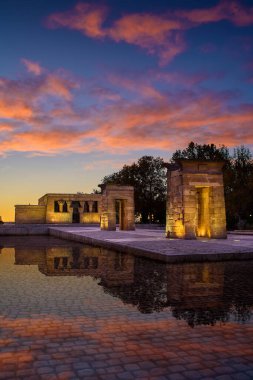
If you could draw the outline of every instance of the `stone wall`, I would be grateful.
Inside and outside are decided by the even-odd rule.
[[[32,205],[16,205],[15,208],[15,222],[18,223],[26,224],[27,223],[32,224],[36,224],[45,223],[46,210],[46,206]]]
[[[101,195],[97,194],[84,194],[80,193],[74,194],[49,193],[41,197],[38,201],[38,205],[31,206],[29,205],[16,206],[15,223],[42,223],[57,224],[80,223],[85,223],[89,224],[100,223],[101,203]],[[38,217],[39,210],[43,210],[43,217]],[[73,213],[75,213],[78,220],[73,217]]]
[[[82,213],[81,216],[80,223],[95,224],[100,224],[100,213],[94,213],[91,212],[87,213]]]

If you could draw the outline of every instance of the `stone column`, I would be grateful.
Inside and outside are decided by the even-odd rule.
[[[67,205],[67,210],[70,214],[72,206],[71,205],[71,201],[66,201]]]
[[[85,201],[79,201],[80,205],[80,207],[78,207],[79,213],[80,214],[82,214],[84,211],[84,205]]]
[[[93,212],[93,206],[94,202],[92,201],[88,201],[89,212]]]
[[[63,210],[63,206],[65,202],[64,200],[59,200],[58,202],[57,200],[59,207],[59,212],[61,212],[62,214]]]

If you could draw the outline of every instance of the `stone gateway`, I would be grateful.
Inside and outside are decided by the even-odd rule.
[[[223,170],[224,162],[220,161],[199,161],[182,159],[177,160],[175,164],[165,164],[168,170],[167,179],[167,194],[166,237],[177,238],[196,239],[197,237],[212,238],[226,238],[226,223],[224,193],[223,178]]]

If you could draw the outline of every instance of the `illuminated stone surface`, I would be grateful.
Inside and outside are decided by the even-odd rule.
[[[226,223],[224,193],[222,168],[224,164],[223,162],[207,161],[178,160],[176,164],[167,165],[168,171],[168,175],[167,184],[168,188],[167,203],[166,228],[166,237],[194,239],[197,237],[220,238],[226,238]]]
[[[165,231],[142,229],[137,228],[135,231],[100,231],[98,227],[60,227],[49,227],[50,235],[61,238],[88,244],[95,245],[128,253],[132,253],[169,262],[206,260],[210,261],[221,260],[229,260],[236,259],[241,260],[253,258],[253,236],[229,235],[227,239],[218,239],[198,238],[197,240],[185,239],[165,239]]]
[[[100,223],[100,213],[101,195],[97,194],[84,194],[80,193],[74,194],[50,194],[46,194],[38,200],[38,205],[15,205],[15,223],[19,224],[28,223],[28,224],[33,223],[37,224],[40,223],[94,223]]]
[[[101,185],[102,190],[101,213],[101,230],[116,230],[116,206],[118,201],[119,213],[119,225],[121,230],[135,230],[134,201],[134,188],[131,186],[107,185]]]
[[[175,379],[253,379],[253,338],[252,309],[253,261],[241,262],[185,264],[166,264],[127,255],[100,251],[77,244],[70,246],[68,242],[53,240],[51,247],[49,238],[35,238],[29,250],[27,238],[16,239],[16,248],[3,248],[0,255],[0,287],[1,291],[0,314],[0,379],[78,379],[93,380],[148,379],[152,380]],[[90,260],[91,268],[82,268],[86,262],[85,257],[97,257],[97,268],[93,268],[94,260]],[[68,258],[60,264],[59,258]],[[6,239],[2,238],[1,244],[5,245]]]

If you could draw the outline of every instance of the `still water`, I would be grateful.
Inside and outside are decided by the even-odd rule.
[[[11,239],[1,237],[0,258],[0,379],[152,379],[162,380],[167,379],[253,379],[253,261],[235,262],[169,264],[79,244],[73,244],[52,238],[35,237]]]

